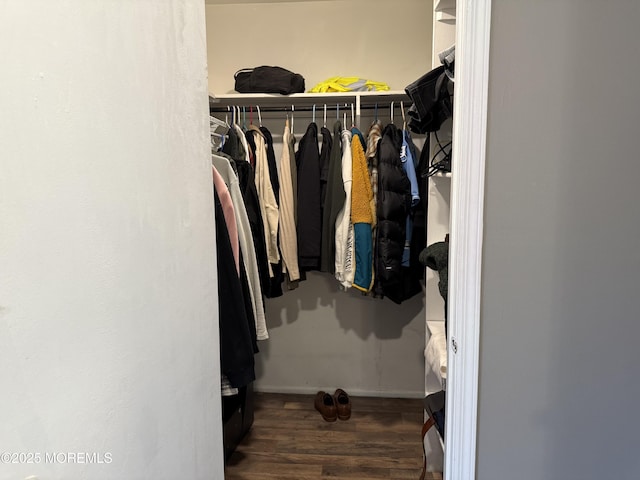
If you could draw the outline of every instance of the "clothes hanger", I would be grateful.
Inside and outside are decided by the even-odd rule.
[[[214,127],[214,131],[217,127],[224,127],[228,126],[227,122],[220,119],[214,116],[210,115],[210,127]]]
[[[324,128],[326,128],[326,124],[327,110],[327,106],[325,102],[324,107],[323,124]]]
[[[294,133],[294,113],[295,109],[294,105],[292,105],[291,110],[291,134],[293,137]]]
[[[236,106],[235,125],[239,128],[241,128],[241,108],[240,106]]]
[[[390,105],[390,118],[391,124],[394,124],[394,101],[392,101]]]
[[[259,105],[256,105],[257,113],[259,122],[259,126],[262,127],[262,121],[260,107]]]
[[[312,123],[315,123],[316,121],[316,106],[317,105],[313,104],[312,109]]]
[[[354,105],[355,104],[351,103],[351,120],[352,120],[351,124],[352,128],[355,128],[355,120]]]
[[[253,105],[249,106],[249,125],[248,130],[255,130],[259,131],[262,126],[261,120],[261,116],[260,119],[259,128],[253,124]],[[244,128],[245,132],[248,129]],[[259,106],[258,108],[257,106],[258,110],[259,112]],[[246,116],[246,112],[245,110],[245,114]]]
[[[227,129],[227,124],[222,120],[214,116],[210,115],[210,133],[211,139],[212,151],[216,151],[224,146],[224,143],[226,135],[223,133],[219,133],[216,131],[220,128]],[[218,141],[214,140],[219,139],[219,146]]]

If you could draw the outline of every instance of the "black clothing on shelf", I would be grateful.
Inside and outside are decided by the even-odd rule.
[[[448,257],[449,243],[446,241],[434,243],[425,248],[420,255],[420,260],[422,264],[438,272],[439,278],[438,286],[440,294],[445,301],[447,300],[448,292]]]
[[[434,132],[439,130],[443,122],[452,116],[453,109],[449,89],[450,80],[445,71],[445,67],[441,65],[428,72],[424,75],[406,87],[405,91],[412,100],[413,104],[407,112],[410,118],[408,125],[412,132],[421,133]]]
[[[429,268],[438,272],[439,280],[438,285],[440,294],[444,301],[445,333],[447,328],[448,306],[448,259],[449,243],[446,239],[445,241],[434,243],[426,247],[420,254],[419,258],[421,263]]]

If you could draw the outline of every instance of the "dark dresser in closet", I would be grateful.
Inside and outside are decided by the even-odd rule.
[[[253,385],[251,382],[248,386],[240,388],[237,395],[222,397],[223,436],[223,440],[225,461],[227,461],[238,445],[251,428],[254,418],[254,396]]]

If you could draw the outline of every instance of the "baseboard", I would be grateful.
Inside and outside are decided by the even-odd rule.
[[[254,388],[255,392],[270,393],[299,394],[310,395],[314,395],[317,391],[322,390],[329,392],[333,392],[337,388],[343,388],[350,396],[359,397],[401,398],[413,398],[420,399],[424,398],[424,391],[402,391],[396,390],[378,391],[359,389],[351,389],[346,386],[338,386],[322,388],[310,387],[288,386],[283,387],[281,386],[276,387],[255,383]]]

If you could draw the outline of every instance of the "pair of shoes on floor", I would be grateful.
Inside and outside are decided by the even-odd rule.
[[[316,395],[314,402],[315,409],[319,411],[325,421],[329,422],[333,422],[337,419],[344,420],[348,420],[351,415],[351,402],[350,398],[346,392],[340,388],[335,391],[334,395],[331,395],[323,391],[319,391]]]

